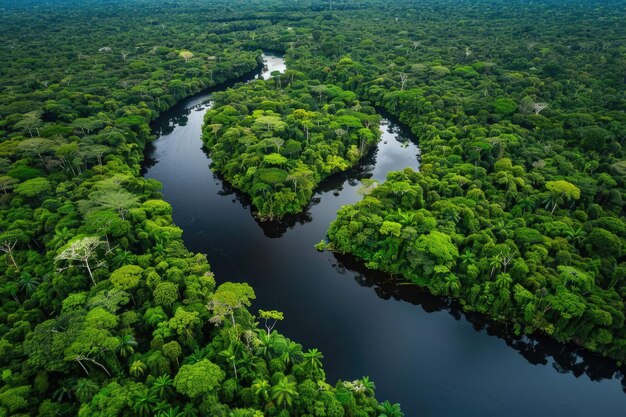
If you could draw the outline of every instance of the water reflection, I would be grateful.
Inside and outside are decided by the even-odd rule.
[[[626,394],[626,367],[620,367],[614,362],[572,344],[562,344],[544,335],[516,335],[506,323],[494,322],[481,314],[463,311],[459,303],[447,297],[436,296],[414,285],[407,285],[385,273],[366,268],[361,261],[349,255],[335,253],[333,268],[341,275],[353,274],[355,280],[360,286],[372,288],[378,297],[386,300],[393,299],[410,303],[429,313],[445,311],[457,320],[464,320],[471,324],[474,330],[502,339],[509,346],[514,349],[530,363],[534,365],[550,366],[560,374],[571,374],[578,378],[583,376],[593,381],[621,379],[622,389]]]

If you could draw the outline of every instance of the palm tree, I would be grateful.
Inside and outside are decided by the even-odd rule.
[[[119,337],[118,336],[119,344],[117,348],[117,352],[124,358],[128,357],[134,353],[134,349],[139,345],[133,335],[124,335]]]
[[[183,364],[186,365],[191,365],[195,364],[199,362],[207,357],[207,352],[203,349],[195,349],[194,352],[183,360]]]
[[[258,338],[259,342],[256,354],[268,360],[268,361],[272,359],[273,348],[276,337],[272,334],[268,335],[265,331],[258,331]]]
[[[517,206],[521,208],[522,213],[531,212],[534,207],[534,201],[529,198],[524,198],[517,203]]]
[[[154,416],[158,416],[160,412],[167,412],[171,407],[171,406],[168,402],[164,401],[159,401],[155,406],[153,410],[153,414]]]
[[[498,254],[489,259],[489,267],[490,265],[492,267],[491,271],[490,276],[491,277],[495,271],[495,270],[500,268],[502,261],[502,254]]]
[[[129,371],[130,375],[136,377],[136,378],[143,375],[147,369],[147,366],[141,361],[139,360],[135,360],[130,366]]]
[[[322,366],[321,361],[324,357],[322,353],[318,349],[314,348],[315,349],[310,349],[305,353],[303,355],[304,363],[309,366],[314,370],[318,369]]]
[[[449,274],[444,278],[444,282],[442,287],[444,294],[448,295],[448,296],[457,294],[461,287],[460,279],[454,274]]]
[[[133,412],[141,417],[146,417],[151,416],[154,410],[157,403],[158,399],[152,392],[146,392],[138,395],[134,398],[133,405]]]
[[[269,399],[270,385],[268,381],[264,379],[262,380],[257,380],[253,383],[252,388],[252,389],[254,393],[257,398],[261,398],[263,401],[267,401]]]
[[[237,363],[238,365],[242,362],[239,357],[241,353],[240,351],[241,349],[239,343],[231,343],[226,350],[220,352],[218,355],[226,359],[226,361],[232,364],[235,378],[238,379]]]
[[[89,402],[98,391],[99,391],[100,387],[97,383],[87,378],[82,378],[77,381],[74,389],[75,391],[76,397],[81,403],[85,403]]]
[[[198,415],[194,406],[192,403],[187,403],[179,414],[179,417],[198,417]]]
[[[53,397],[59,402],[61,402],[65,399],[70,399],[73,395],[73,390],[75,383],[75,378],[65,378],[60,381],[59,386],[53,393]]]
[[[582,242],[585,236],[585,235],[584,231],[582,227],[577,227],[579,228],[575,229],[570,226],[569,228],[570,229],[565,232],[565,236],[567,237],[570,242],[570,243],[578,245]]]
[[[396,404],[392,404],[387,400],[379,405],[379,410],[380,412],[379,417],[404,417],[404,413],[401,411],[400,404],[394,403]]]
[[[286,348],[283,354],[282,353],[282,358],[286,365],[295,364],[301,362],[303,356],[302,349],[302,345],[299,344],[290,340],[287,343]]]
[[[271,398],[275,401],[278,406],[283,406],[284,409],[288,406],[291,407],[293,403],[293,399],[297,397],[298,393],[296,389],[296,383],[290,381],[288,377],[283,377],[276,385],[272,387],[271,392]]]
[[[407,212],[403,212],[400,208],[397,208],[397,213],[400,219],[400,223],[404,226],[411,225],[413,222],[416,214],[412,211]]]
[[[471,250],[467,249],[460,256],[462,265],[463,264],[472,263],[476,258],[476,256]]]
[[[265,361],[261,358],[255,356],[249,353],[248,350],[243,349],[241,352],[241,356],[237,363],[242,371],[240,372],[242,379],[244,379],[249,376],[254,377],[257,375],[259,369],[265,365]]]
[[[550,193],[544,198],[543,202],[545,205],[546,210],[552,207],[551,212],[549,213],[553,214],[557,207],[565,202],[562,194]]]
[[[152,384],[151,391],[156,394],[157,394],[159,398],[163,399],[167,399],[173,392],[173,379],[169,375],[165,374],[155,378]]]
[[[40,283],[41,282],[38,278],[34,277],[27,272],[21,274],[20,280],[18,282],[21,291],[23,291],[30,296],[35,290]]]
[[[70,241],[76,234],[76,230],[72,229],[68,229],[67,227],[60,228],[56,227],[55,230],[55,234],[51,240],[46,244],[47,248],[58,248],[64,245]]]
[[[153,252],[157,255],[164,255],[166,252],[167,247],[164,243],[161,238],[157,237],[155,239],[155,244],[153,248]]]
[[[361,382],[363,386],[364,386],[367,394],[370,395],[374,395],[375,386],[374,382],[370,380],[368,376],[365,376],[361,378]]]
[[[133,256],[132,252],[127,251],[125,250],[119,249],[115,251],[114,261],[116,266],[123,266],[132,263]]]
[[[169,407],[168,409],[160,411],[156,416],[157,417],[180,417],[182,413],[180,413],[178,405],[174,407]]]
[[[500,290],[508,290],[513,281],[511,277],[508,273],[501,273],[497,275],[495,282],[495,286]]]

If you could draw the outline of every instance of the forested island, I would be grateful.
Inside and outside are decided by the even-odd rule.
[[[189,252],[158,181],[141,177],[146,148],[155,137],[150,124],[183,99],[211,89],[211,107],[204,116],[202,139],[214,171],[249,198],[258,221],[274,221],[312,209],[323,182],[354,169],[377,150],[382,111],[396,117],[410,129],[421,147],[421,168],[391,171],[385,181],[363,181],[359,202],[341,207],[318,248],[352,256],[371,269],[386,272],[399,285],[416,285],[438,296],[459,300],[461,308],[506,325],[519,335],[545,335],[610,359],[619,367],[626,358],[626,222],[625,218],[626,162],[623,148],[626,137],[626,14],[623,1],[581,3],[549,1],[540,2],[352,1],[260,2],[119,0],[38,2],[3,5],[0,29],[0,334],[0,416],[259,416],[402,417],[400,404],[375,398],[375,384],[366,376],[345,375],[346,380],[327,381],[323,353],[277,332],[286,315],[257,296],[244,277],[214,275],[204,254]],[[289,69],[264,79],[246,79],[263,67],[262,49],[283,52]],[[263,258],[255,267],[262,269],[273,259]],[[211,206],[197,211],[211,216]]]

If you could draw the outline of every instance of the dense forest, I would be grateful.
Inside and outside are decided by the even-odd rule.
[[[458,298],[465,307],[513,324],[518,332],[542,331],[561,341],[569,341],[620,360],[626,359],[626,328],[624,324],[626,285],[624,197],[626,175],[623,145],[626,138],[624,22],[624,7],[589,7],[557,3],[528,7],[516,2],[490,11],[485,4],[424,4],[401,16],[391,6],[388,12],[370,19],[367,12],[352,12],[344,16],[327,15],[311,28],[284,32],[275,41],[288,43],[287,55],[290,66],[326,84],[334,84],[357,92],[357,96],[398,116],[419,139],[423,155],[421,172],[392,172],[384,184],[365,184],[363,202],[342,209],[329,231],[330,249],[355,255],[372,268],[390,272],[437,293]]]
[[[228,181],[251,196],[253,205],[257,208],[259,217],[267,219],[276,219],[288,214],[297,213],[307,206],[316,186],[329,175],[346,170],[355,165],[377,141],[379,136],[378,126],[379,118],[372,107],[361,106],[354,93],[334,86],[322,85],[309,85],[303,78],[303,73],[288,70],[285,74],[276,74],[272,81],[262,80],[214,95],[215,107],[206,113],[204,140],[210,151],[214,167],[225,176]]]
[[[157,2],[153,0],[27,1],[3,6],[0,28],[0,359],[0,416],[333,416],[403,416],[398,404],[376,401],[372,380],[326,381],[320,350],[305,348],[274,330],[285,317],[277,310],[250,310],[256,293],[248,284],[226,282],[212,273],[204,255],[187,251],[158,182],[140,177],[145,145],[153,139],[149,122],[184,98],[249,73],[260,67],[260,48],[284,51],[290,69],[267,80],[238,85],[214,96],[214,108],[207,112],[203,138],[217,170],[237,188],[249,194],[260,218],[273,219],[305,209],[322,179],[355,165],[379,140],[377,108],[385,109],[411,128],[422,148],[421,170],[392,172],[384,183],[365,182],[362,202],[341,208],[322,247],[356,256],[370,267],[460,301],[464,308],[512,325],[519,334],[539,332],[621,361],[626,360],[626,223],[625,219],[626,163],[623,147],[626,139],[626,13],[623,2],[423,1],[219,1]]]
[[[66,2],[18,5],[4,10],[1,20],[0,107],[0,187],[1,364],[0,415],[159,416],[223,416],[302,415],[353,416],[401,415],[398,405],[374,400],[374,385],[368,378],[327,384],[321,362],[324,356],[316,349],[308,349],[272,330],[283,314],[273,310],[254,312],[248,309],[256,294],[246,283],[217,283],[204,256],[188,252],[181,242],[182,231],[172,223],[171,207],[161,199],[160,183],[139,177],[144,146],[152,139],[149,124],[157,115],[185,97],[247,73],[259,67],[260,51],[244,42],[256,28],[272,25],[268,19],[249,19],[226,11],[220,3],[161,4],[156,2],[112,2]],[[207,18],[220,14],[221,20]]]
[[[624,8],[618,4],[598,8],[557,2],[531,6],[516,2],[492,10],[485,3],[427,3],[416,5],[388,4],[372,16],[371,10],[325,13],[306,21],[298,14],[258,31],[266,44],[286,50],[290,71],[301,72],[311,80],[310,92],[339,87],[357,94],[347,107],[358,110],[362,105],[382,107],[408,125],[419,140],[423,155],[421,172],[408,171],[392,173],[384,184],[364,184],[364,201],[342,209],[328,231],[329,243],[318,246],[357,256],[370,267],[398,275],[433,292],[458,298],[467,310],[477,311],[514,325],[518,333],[545,332],[560,341],[572,342],[622,361],[626,359],[625,297],[626,287],[624,200],[626,173],[623,145],[626,138],[626,121]],[[334,112],[334,96],[319,95],[328,112]],[[286,140],[302,136],[303,128],[287,133]]]

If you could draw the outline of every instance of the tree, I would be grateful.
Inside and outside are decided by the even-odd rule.
[[[28,400],[31,394],[32,388],[29,384],[16,387],[7,387],[0,392],[0,404],[4,410],[8,411],[9,415],[18,415],[18,410],[28,407]]]
[[[0,189],[6,196],[8,193],[8,191],[13,190],[15,187],[19,182],[19,180],[15,178],[8,176],[0,176]]]
[[[322,353],[318,349],[314,348],[309,350],[303,354],[303,363],[309,367],[314,370],[321,368],[321,361],[324,357]]]
[[[536,113],[534,114],[538,114],[543,110],[549,106],[547,103],[537,102],[535,103],[533,103],[533,111]]]
[[[288,340],[285,346],[284,352],[281,357],[286,365],[292,365],[301,362],[303,357],[302,349],[302,345],[290,340]]]
[[[36,110],[23,114],[21,120],[14,125],[15,129],[20,129],[27,130],[31,138],[33,137],[33,131],[35,131],[38,137],[40,135],[39,128],[43,125],[41,118],[43,112],[40,110]]]
[[[256,298],[253,289],[246,283],[238,283],[226,282],[218,287],[207,307],[214,315],[211,321],[216,324],[221,323],[226,316],[230,316],[233,328],[236,328],[235,315],[235,311],[242,308],[250,306],[252,300]]]
[[[153,298],[155,303],[159,305],[167,307],[171,307],[174,302],[178,299],[179,295],[178,290],[178,286],[171,282],[166,281],[164,282],[160,282],[153,291]]]
[[[93,364],[104,370],[107,375],[111,375],[103,360],[111,352],[115,352],[120,344],[119,339],[111,334],[110,330],[116,326],[118,322],[118,317],[101,307],[95,307],[86,314],[84,321],[80,326],[76,323],[71,328],[66,331],[71,341],[64,351],[66,361],[74,361],[78,363],[87,375],[89,375],[89,371],[85,365],[89,363]]]
[[[75,392],[77,398],[80,402],[85,403],[89,402],[98,391],[99,391],[100,387],[96,382],[88,378],[81,378],[77,380],[74,388]]]
[[[156,406],[158,399],[154,394],[148,391],[140,394],[134,397],[132,407],[133,411],[137,416],[141,417],[145,417],[152,416]]]
[[[297,195],[299,186],[307,190],[313,188],[313,183],[312,179],[315,173],[303,165],[298,165],[297,167],[290,171],[288,177],[285,179],[292,182],[294,186],[294,191]]]
[[[20,270],[13,255],[14,249],[18,242],[17,239],[10,239],[5,238],[0,241],[0,252],[4,252],[7,256],[9,261],[10,261],[12,266],[14,267],[16,271],[20,271]]]
[[[446,266],[451,269],[455,265],[458,254],[458,249],[452,244],[450,236],[438,231],[434,230],[428,234],[420,235],[410,249],[410,261],[412,266],[416,269],[417,275],[417,279],[430,277],[433,274],[435,265]]]
[[[400,408],[400,404],[392,404],[388,401],[384,401],[383,403],[380,403],[379,408],[380,412],[379,417],[403,417],[404,415]]]
[[[281,406],[284,408],[291,407],[293,404],[293,400],[298,397],[298,393],[296,387],[296,382],[291,381],[288,377],[283,377],[278,383],[271,388],[271,397],[276,403],[279,407]]]
[[[199,313],[196,311],[188,311],[181,307],[178,307],[175,312],[174,317],[171,318],[168,323],[168,327],[175,332],[189,344],[192,344],[194,340],[193,336],[195,328],[201,324],[201,320],[199,318]]]
[[[136,287],[140,282],[143,270],[141,267],[134,265],[126,265],[119,268],[112,273],[110,277],[111,282],[115,288],[120,289],[124,291],[128,291]]]
[[[275,332],[269,334],[259,329],[258,334],[258,341],[257,345],[256,354],[264,358],[268,361],[272,359],[274,353],[277,349],[278,345],[281,345],[282,337]]]
[[[269,165],[276,165],[280,166],[284,165],[288,162],[287,158],[277,153],[272,153],[268,155],[265,155],[263,159],[264,163],[268,164]]]
[[[21,291],[22,291],[29,295],[33,294],[37,287],[40,285],[41,281],[40,279],[31,275],[30,273],[26,272],[22,273],[18,282]],[[1,247],[0,245],[0,250],[2,250]]]
[[[494,111],[499,114],[508,115],[514,113],[517,109],[518,106],[514,100],[507,98],[499,98],[495,100],[493,105]]]
[[[239,357],[241,353],[240,349],[241,347],[240,343],[236,342],[231,342],[226,350],[220,351],[219,355],[232,365],[235,379],[239,379],[238,378],[237,364],[241,362]]]
[[[119,344],[117,348],[117,352],[124,358],[126,358],[133,355],[135,348],[139,345],[133,335],[124,335],[119,337],[118,336]]]
[[[173,393],[174,381],[169,375],[165,374],[159,376],[155,378],[152,384],[151,391],[157,394],[160,399],[167,400]]]
[[[225,374],[220,368],[209,360],[205,359],[192,365],[183,365],[177,374],[174,379],[174,385],[177,391],[193,400],[201,395],[212,393],[219,387],[220,383],[224,380]]]
[[[130,366],[129,371],[130,375],[136,377],[136,378],[142,376],[145,372],[147,370],[147,366],[141,361],[137,360],[132,362]]]
[[[126,215],[130,209],[139,206],[139,197],[125,190],[121,189],[119,190],[110,190],[103,192],[98,192],[91,195],[89,203],[101,209],[112,209],[118,212],[119,216],[124,220]]]
[[[598,257],[618,257],[622,252],[622,244],[619,237],[605,229],[601,228],[594,228],[585,240],[585,246],[587,251],[591,256]]]
[[[363,376],[360,381],[364,387],[367,395],[373,396],[376,387],[374,382],[370,380],[371,379],[367,376]]]
[[[93,285],[96,285],[92,270],[104,266],[104,262],[99,262],[97,258],[98,255],[97,250],[103,243],[98,237],[90,236],[76,238],[66,245],[64,249],[55,258],[55,262],[67,261],[68,267],[75,267],[74,262],[78,262],[80,267],[86,268]]]
[[[191,52],[187,50],[182,50],[179,54],[179,56],[185,60],[185,62],[187,62],[194,57],[194,54]]]
[[[557,207],[565,201],[578,200],[581,195],[580,189],[574,185],[564,180],[559,180],[555,181],[550,181],[546,182],[546,189],[550,192],[546,199],[547,207],[552,206],[551,214],[553,214]]]
[[[169,359],[176,362],[177,365],[179,365],[179,361],[178,359],[182,353],[182,350],[179,343],[176,341],[172,341],[163,345],[162,350],[165,356]]]
[[[27,180],[16,186],[14,190],[15,193],[23,196],[28,198],[32,198],[37,197],[43,194],[48,193],[52,190],[52,185],[46,178],[41,177]]]
[[[264,320],[264,325],[267,331],[267,335],[269,336],[271,332],[279,320],[280,321],[284,319],[284,313],[274,310],[264,311],[266,310],[259,310],[259,317]]]
[[[444,279],[442,287],[444,294],[451,296],[457,296],[459,291],[460,291],[461,285],[459,278],[454,274],[450,273],[446,273]]]
[[[401,90],[404,90],[405,84],[408,80],[409,78],[408,74],[402,73],[400,74]]]
[[[271,388],[271,386],[267,380],[262,379],[260,380],[256,380],[253,382],[252,389],[256,397],[261,399],[264,401],[268,401]]]
[[[40,160],[43,165],[47,168],[48,163],[44,160],[43,155],[47,153],[51,153],[54,148],[54,142],[48,139],[42,138],[32,138],[30,139],[26,139],[22,141],[18,144],[18,151],[22,153],[27,156],[31,156],[36,155]]]

